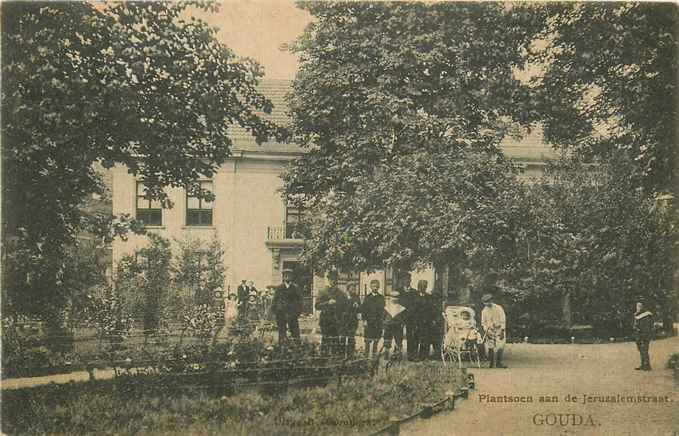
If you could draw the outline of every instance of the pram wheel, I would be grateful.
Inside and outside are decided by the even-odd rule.
[[[443,350],[441,354],[443,363],[446,366],[456,367],[461,367],[461,361],[459,353],[456,349],[449,348]]]
[[[401,363],[403,359],[401,352],[393,352],[387,360],[385,366],[385,372],[387,372],[393,367]]]
[[[475,343],[470,349],[470,362],[475,363],[476,363],[477,368],[481,368],[480,357],[479,347],[477,343]]]

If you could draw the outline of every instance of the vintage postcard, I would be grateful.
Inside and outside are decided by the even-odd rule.
[[[226,0],[222,1],[7,1],[0,3],[2,88],[2,351],[0,431],[7,435],[420,435],[465,436],[582,435],[679,436],[679,211],[677,207],[679,155],[679,9],[675,3],[617,2],[447,2]]]

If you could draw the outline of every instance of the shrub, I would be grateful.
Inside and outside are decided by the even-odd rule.
[[[175,260],[175,270],[174,281],[176,289],[191,303],[197,305],[215,306],[214,292],[223,290],[225,269],[223,259],[224,251],[218,239],[214,238],[208,243],[199,239],[186,239],[178,242],[179,250],[178,255]]]
[[[675,353],[670,356],[668,360],[667,367],[670,369],[679,370],[679,353]]]
[[[138,250],[132,255],[128,255],[122,258],[118,265],[116,281],[116,290],[129,301],[131,307],[135,309],[134,317],[143,319],[144,330],[148,333],[157,332],[167,320],[162,316],[166,313],[168,297],[171,285],[171,255],[170,242],[166,239],[154,234],[149,234],[150,246]]]
[[[189,309],[189,313],[183,316],[183,329],[188,331],[195,337],[199,339],[204,343],[215,333],[223,317],[222,315],[206,304],[200,304]]]
[[[133,325],[133,320],[123,295],[114,292],[112,288],[107,286],[99,289],[99,291],[88,295],[88,303],[86,311],[86,318],[89,324],[95,328],[99,337],[106,340],[111,345],[121,343],[129,333]]]

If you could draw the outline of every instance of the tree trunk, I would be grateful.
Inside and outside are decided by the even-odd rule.
[[[572,327],[572,316],[571,299],[571,295],[569,290],[562,297],[562,323],[567,327]]]

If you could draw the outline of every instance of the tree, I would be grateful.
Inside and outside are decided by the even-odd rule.
[[[237,124],[249,130],[260,141],[272,134],[283,140],[282,131],[258,116],[256,111],[269,112],[272,104],[255,89],[263,69],[252,60],[239,58],[215,39],[216,30],[199,20],[181,18],[189,3],[151,2],[114,2],[94,5],[88,2],[10,2],[2,4],[2,139],[4,236],[15,239],[18,255],[5,258],[31,269],[6,280],[29,306],[29,313],[44,315],[67,304],[69,289],[63,279],[65,254],[81,230],[107,222],[101,217],[94,221],[81,211],[82,201],[90,194],[103,192],[102,183],[93,163],[107,168],[123,163],[147,185],[147,195],[171,207],[162,189],[166,186],[181,186],[201,196],[210,196],[195,183],[199,176],[211,176],[230,154],[229,126]],[[197,7],[212,8],[210,3],[196,2]],[[7,265],[6,274],[17,269]]]
[[[621,165],[628,171],[624,178],[620,173],[614,180],[640,197],[628,198],[617,188],[610,185],[611,193],[630,200],[634,214],[620,213],[624,223],[635,215],[640,227],[649,231],[639,233],[635,227],[629,230],[639,239],[635,249],[651,243],[658,251],[649,251],[649,258],[658,261],[650,268],[658,282],[657,287],[676,290],[679,282],[672,284],[665,283],[667,271],[679,253],[679,246],[675,245],[673,255],[666,252],[660,227],[654,227],[642,213],[658,194],[673,191],[677,196],[679,189],[674,172],[679,161],[677,150],[677,78],[679,10],[675,4],[613,2],[607,3],[534,4],[527,7],[540,17],[540,29],[535,32],[535,41],[526,53],[526,60],[541,67],[531,81],[536,103],[534,119],[542,124],[547,141],[592,161],[615,167]],[[645,283],[640,287],[651,293],[650,285],[655,279],[639,271],[638,276]],[[610,242],[623,244],[617,246],[618,253],[624,252],[625,242],[613,237]],[[633,262],[626,256],[624,265],[646,265],[645,259]],[[622,270],[620,275],[609,276],[614,280],[627,276],[628,270]],[[617,319],[619,315],[601,310],[610,319]],[[609,291],[601,291],[602,296],[611,297]],[[596,221],[605,227],[611,224]],[[665,257],[654,257],[663,252]]]
[[[597,334],[607,337],[630,330],[629,316],[636,298],[642,297],[665,319],[676,313],[676,297],[672,289],[672,252],[679,242],[679,235],[674,212],[662,210],[637,187],[632,164],[622,155],[614,159],[588,164],[582,163],[582,158],[569,158],[550,163],[544,176],[533,184],[524,186],[513,207],[518,212],[515,221],[521,223],[513,229],[514,249],[490,261],[512,305],[511,313],[515,320],[525,314],[531,319],[530,323],[539,330],[545,324],[557,324],[569,327],[574,323],[593,325]]]
[[[504,203],[503,197],[511,194],[514,175],[512,166],[498,156],[470,150],[451,153],[447,150],[436,153],[424,152],[395,158],[388,168],[390,172],[380,172],[357,188],[352,194],[332,193],[324,197],[317,206],[318,213],[310,213],[310,236],[305,247],[305,255],[315,267],[324,270],[336,267],[349,271],[382,269],[386,264],[408,270],[419,264],[435,264],[446,265],[454,260],[459,263],[468,256],[475,256],[478,263],[485,250],[494,250],[510,226],[500,205]]]
[[[170,319],[171,301],[175,292],[172,281],[173,272],[172,263],[172,254],[170,241],[155,234],[148,234],[149,246],[136,250],[133,254],[124,256],[117,265],[116,284],[116,293],[121,301],[128,301],[132,305],[135,318],[142,319],[145,334],[153,333],[162,329]]]
[[[201,305],[214,306],[214,292],[223,290],[225,277],[224,256],[224,250],[218,239],[214,238],[208,242],[198,239],[186,239],[179,242],[179,252],[175,264],[175,285],[178,291],[190,299],[193,305]]]
[[[285,191],[291,200],[304,203],[316,224],[305,254],[308,261],[326,267],[337,261],[354,268],[375,268],[394,261],[405,269],[420,261],[431,261],[464,249],[461,242],[470,235],[464,228],[444,228],[451,223],[473,224],[473,211],[493,203],[511,167],[502,158],[497,145],[514,126],[514,121],[527,122],[531,116],[528,89],[515,77],[513,68],[522,63],[521,51],[530,40],[522,26],[530,26],[530,16],[519,12],[512,14],[501,5],[490,3],[350,3],[312,2],[299,5],[317,18],[292,48],[299,54],[301,63],[290,101],[295,139],[309,150],[286,174]],[[444,234],[437,236],[429,227]]]
[[[675,4],[616,2],[595,3],[555,3],[529,6],[536,15],[543,17],[541,30],[535,33],[536,43],[529,46],[526,60],[542,66],[542,73],[533,78],[538,118],[543,123],[546,140],[591,157],[604,157],[612,154],[622,154],[637,164],[633,169],[637,183],[649,193],[672,190],[672,171],[677,155],[677,83],[679,10]]]

